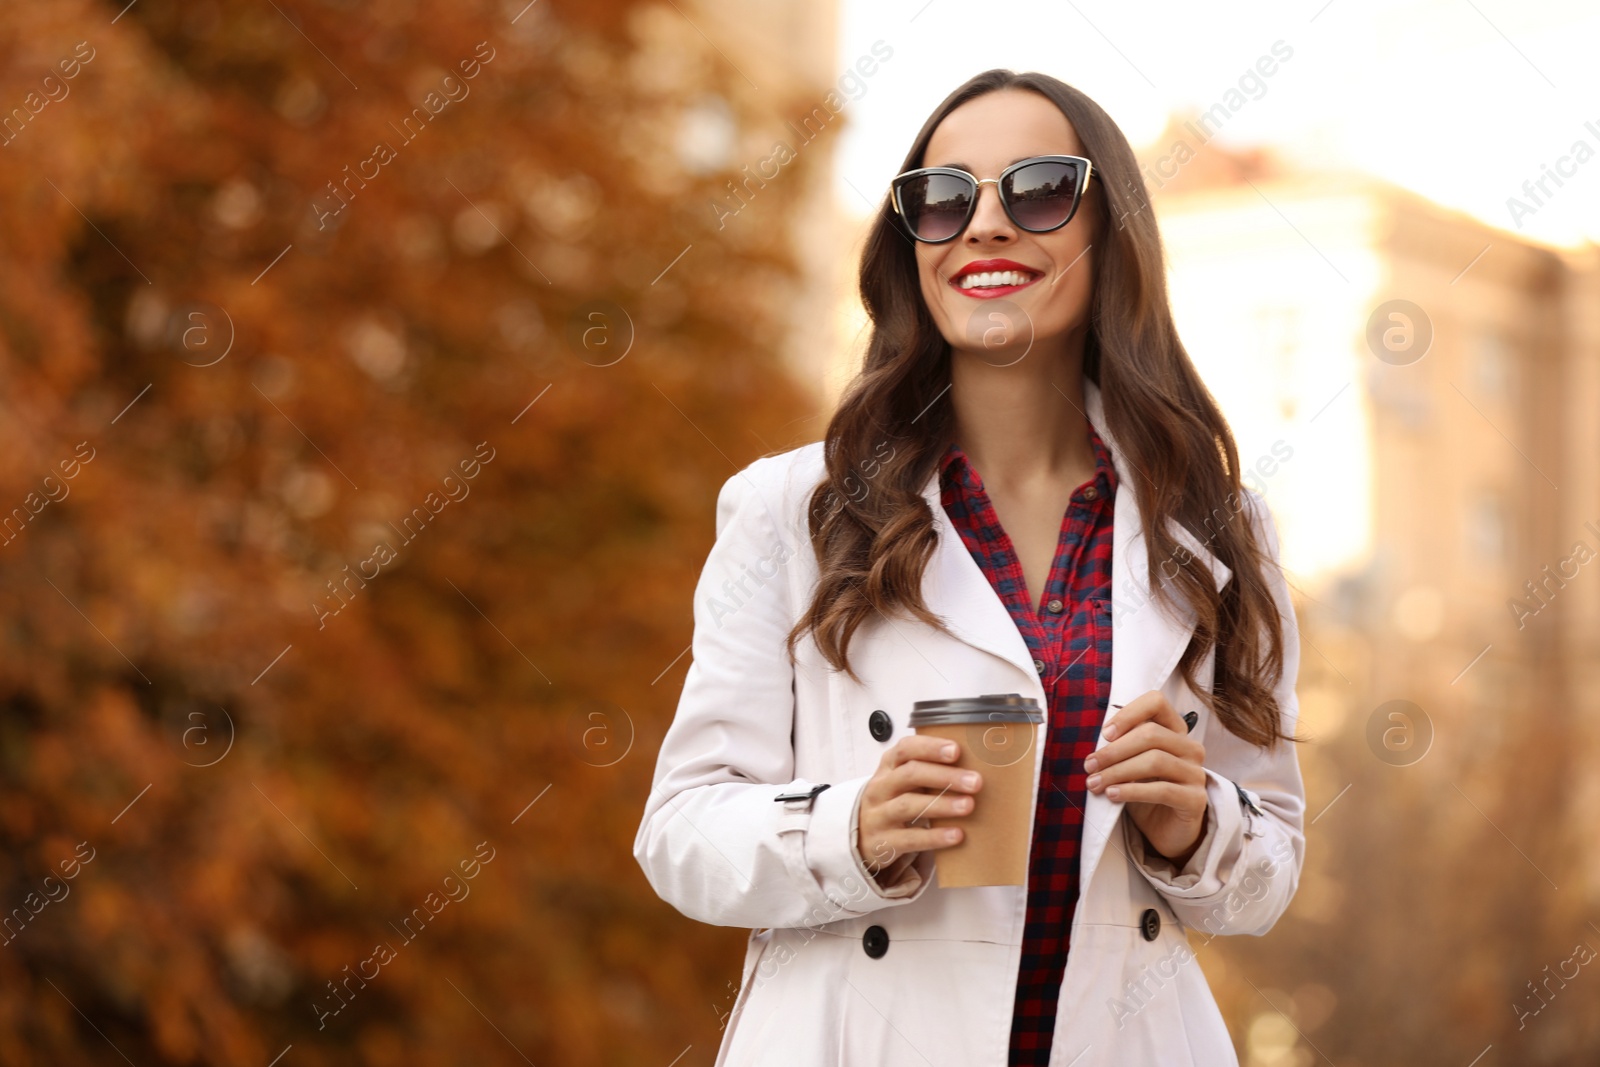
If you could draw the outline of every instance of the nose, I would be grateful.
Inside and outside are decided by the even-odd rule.
[[[965,240],[967,244],[1001,243],[1015,238],[1016,231],[1000,200],[998,179],[984,179],[979,182],[976,207],[965,233]]]

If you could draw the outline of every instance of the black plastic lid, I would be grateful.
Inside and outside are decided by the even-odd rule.
[[[1035,699],[1014,693],[962,698],[950,698],[916,701],[908,723],[911,728],[934,725],[978,723],[1002,723],[1013,722],[1039,724],[1046,720]]]

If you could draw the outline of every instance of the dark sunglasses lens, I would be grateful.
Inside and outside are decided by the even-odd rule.
[[[942,241],[955,235],[962,228],[972,202],[973,188],[971,183],[954,175],[934,174],[914,178],[900,185],[900,199],[902,212],[914,235],[922,241]]]
[[[1003,192],[1013,218],[1024,229],[1042,231],[1053,229],[1063,224],[1073,212],[1075,195],[1079,182],[1079,165],[1055,161],[1044,161],[1019,168],[1007,178]]]

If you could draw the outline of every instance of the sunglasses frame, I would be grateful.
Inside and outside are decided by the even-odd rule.
[[[890,202],[904,229],[915,241],[937,245],[954,240],[964,232],[974,215],[983,184],[994,184],[1003,209],[1012,223],[1025,232],[1039,234],[1053,232],[1065,226],[1074,218],[1091,179],[1098,179],[1091,161],[1084,157],[1072,155],[1041,155],[1019,160],[1003,169],[997,178],[980,179],[965,170],[951,167],[925,167],[904,172],[892,179],[890,185]],[[1042,162],[1059,162],[1081,165],[1082,177],[1074,190],[1073,202],[1065,219],[1059,224],[1043,229],[1035,229],[1024,225],[1016,218],[1006,197],[1000,193],[1005,179],[1018,170]],[[945,175],[967,179],[974,186],[966,214],[960,225],[951,236],[940,239],[925,239],[916,233],[901,204],[901,193],[904,185],[912,179],[930,175]]]

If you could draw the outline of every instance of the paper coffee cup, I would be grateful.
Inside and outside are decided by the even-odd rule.
[[[1025,885],[1031,844],[1030,831],[1038,726],[1046,720],[1036,701],[1014,693],[915,702],[908,724],[916,733],[950,739],[959,745],[958,769],[978,771],[984,781],[970,813],[958,818],[928,818],[932,827],[958,826],[964,830],[963,840],[956,845],[935,850],[938,884],[945,888],[996,885]]]

